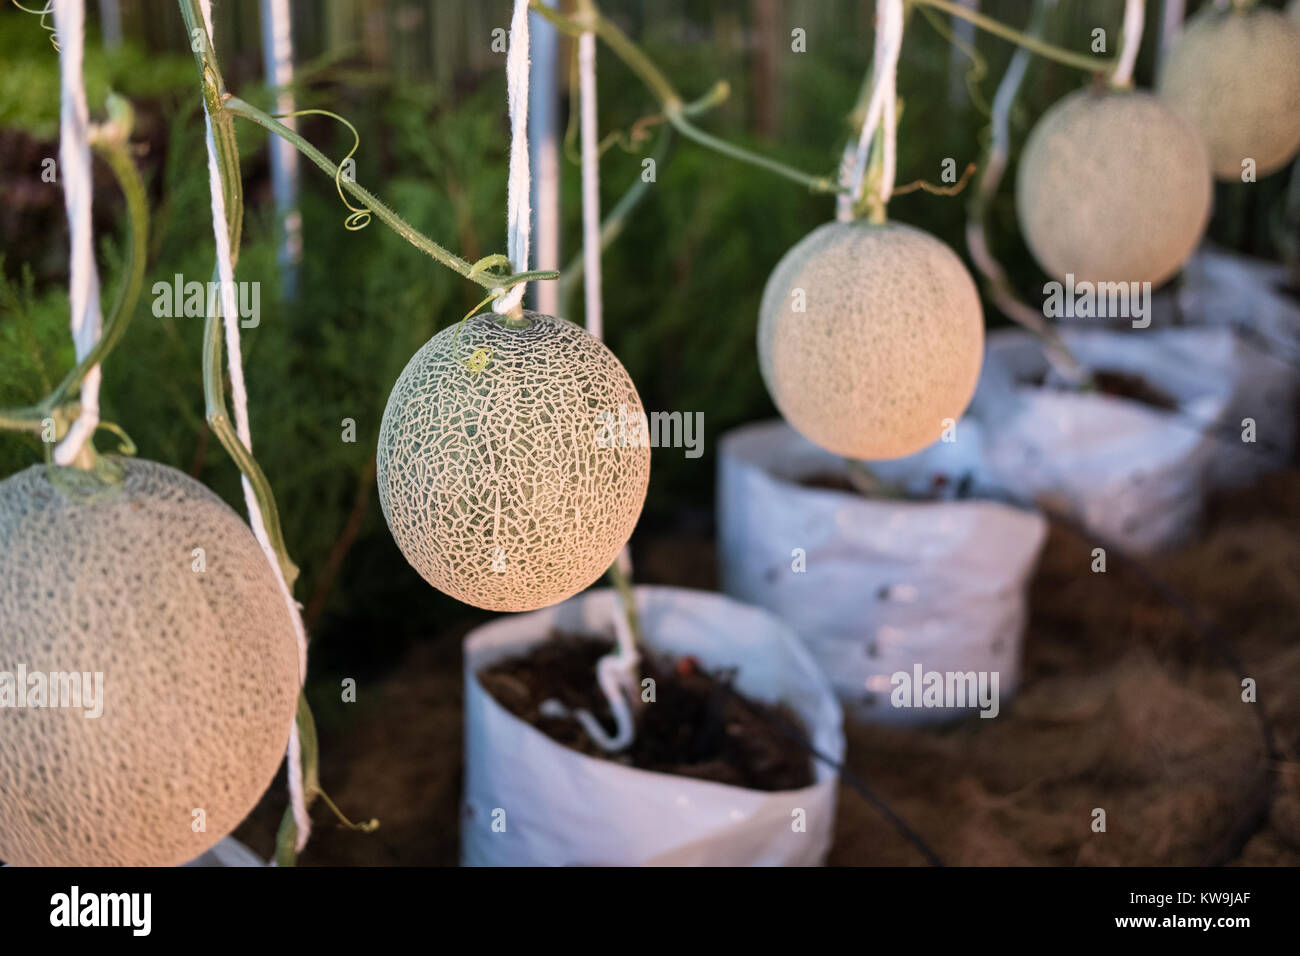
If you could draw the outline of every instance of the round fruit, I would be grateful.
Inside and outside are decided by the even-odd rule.
[[[757,340],[760,369],[774,403],[790,425],[811,441],[835,453],[859,459],[888,459],[912,454],[941,438],[946,419],[957,420],[974,392],[982,360],[983,318],[978,292],[964,265],[948,246],[921,230],[900,223],[833,222],[818,227],[786,253],[770,276],[761,301]]]
[[[643,408],[633,382],[619,361],[603,344],[575,324],[527,311],[518,325],[489,312],[437,333],[413,356],[395,384],[383,414],[377,453],[377,476],[380,499],[390,531],[409,563],[433,586],[465,603],[495,611],[526,611],[556,603],[589,586],[607,570],[632,533],[644,502],[649,478],[650,450]]]
[[[1244,160],[1254,159],[1256,176],[1264,176],[1281,168],[1300,150],[1300,25],[1282,13],[1262,7],[1221,11],[1208,8],[1189,20],[1173,46],[1159,76],[1158,87],[1161,96],[1198,129],[1206,142],[1214,175],[1227,181],[1241,181]]]
[[[271,567],[247,525],[211,491],[176,469],[148,461],[115,458],[124,471],[120,485],[108,485],[78,469],[36,465],[0,483],[0,859],[19,865],[179,865],[199,855],[236,827],[271,783],[285,750],[298,699],[299,669],[294,630]],[[79,687],[57,675],[82,674]],[[37,700],[38,684],[48,687],[48,698]]]
[[[1080,90],[1061,99],[1040,119],[1027,140],[1018,170],[1016,196],[1018,218],[1028,246],[1044,270],[1056,281],[1073,274],[1075,281],[1161,284],[1175,274],[1196,247],[1208,222],[1211,200],[1211,178],[1205,147],[1193,127],[1153,95],[1137,92]]]

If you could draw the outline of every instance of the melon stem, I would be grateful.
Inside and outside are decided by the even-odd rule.
[[[530,9],[568,35],[576,37],[586,32],[593,32],[646,86],[659,103],[667,121],[682,135],[731,158],[762,168],[798,183],[814,192],[836,194],[845,191],[831,177],[811,175],[789,165],[735,145],[696,127],[690,120],[684,101],[663,72],[618,26],[606,17],[594,2],[587,4],[574,16],[567,17],[543,3],[532,0]]]
[[[290,596],[298,570],[289,556],[279,522],[278,511],[269,481],[237,433],[225,403],[222,352],[221,318],[214,309],[205,319],[203,354],[203,376],[207,422],[247,481],[261,515],[266,536]],[[205,28],[199,0],[178,0],[189,36],[199,40],[195,56],[203,97],[211,119],[213,139],[230,237],[230,257],[232,268],[237,260],[243,214],[242,181],[232,111],[226,108],[231,98],[225,89],[215,52]],[[302,769],[303,805],[309,810],[314,799],[322,794],[317,774],[319,752],[313,719],[304,693],[300,691],[297,713],[291,733],[299,738]],[[299,841],[292,799],[277,836],[277,862],[286,866],[295,863]],[[219,280],[218,269],[214,266],[214,279]],[[262,114],[270,123],[277,122]]]
[[[77,417],[77,404],[68,400],[92,368],[102,363],[120,341],[134,313],[142,287],[147,255],[149,213],[143,185],[130,153],[128,142],[132,128],[132,112],[125,100],[111,93],[108,100],[109,123],[91,126],[90,141],[97,154],[107,162],[125,197],[129,237],[123,277],[99,338],[91,349],[45,398],[35,405],[15,410],[0,410],[0,429],[42,434],[46,418],[73,420]],[[93,449],[90,460],[79,454],[70,465],[77,467],[94,467]],[[55,437],[62,441],[64,428]],[[87,447],[93,440],[93,436],[86,440]]]
[[[972,23],[977,27],[1044,57],[1069,66],[1090,72],[1109,73],[1114,67],[1116,61],[1073,52],[1014,29],[995,19],[966,8],[948,0],[911,0],[920,5],[929,6]]]

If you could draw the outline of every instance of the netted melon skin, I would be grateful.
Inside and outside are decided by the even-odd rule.
[[[650,447],[634,426],[646,418],[631,377],[608,348],[577,325],[552,317],[526,311],[524,328],[508,328],[495,314],[480,315],[435,334],[412,358],[393,387],[382,419],[377,454],[377,480],[382,508],[392,535],[409,563],[433,586],[467,604],[494,611],[524,611],[551,605],[589,586],[607,570],[632,533],[643,506],[649,480]],[[478,372],[467,366],[476,354],[487,362]],[[620,407],[631,425],[620,434]]]
[[[84,481],[85,473],[35,466],[0,482],[0,672],[103,672],[103,714],[93,719],[72,708],[0,708],[0,859],[16,865],[178,866],[202,853],[235,828],[267,789],[284,754],[298,695],[298,659],[294,632],[271,568],[246,523],[210,490],[175,469],[150,461],[115,459],[125,471],[121,485],[89,500],[68,493],[55,472]],[[194,832],[195,809],[205,812],[204,832]],[[202,548],[206,571],[195,572],[195,548]]]
[[[1170,51],[1157,79],[1160,96],[1197,128],[1206,142],[1214,175],[1223,180],[1241,182],[1244,159],[1254,159],[1256,176],[1264,176],[1284,167],[1300,148],[1300,25],[1281,13],[1261,6],[1240,12],[1208,8],[1189,20]]]
[[[1042,268],[1054,280],[1063,281],[1071,273],[1076,282],[1149,282],[1156,287],[1175,274],[1194,250],[1207,225],[1211,206],[1212,180],[1204,144],[1193,126],[1157,98],[1146,93],[1081,90],[1063,98],[1044,114],[1027,139],[1019,166],[1016,187],[1017,216],[1026,242]]]
[[[921,230],[899,223],[832,222],[817,228],[786,253],[769,278],[761,301],[757,340],[761,375],[775,404],[789,424],[814,443],[837,454],[866,460],[898,458],[918,451],[941,438],[945,419],[957,420],[973,395],[982,362],[983,316],[977,289],[960,259],[947,245]],[[796,311],[796,290],[801,290],[804,311]]]

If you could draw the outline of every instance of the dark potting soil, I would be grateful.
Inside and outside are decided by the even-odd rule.
[[[853,493],[857,493],[857,488],[844,476],[832,473],[818,473],[798,478],[798,484],[809,488]]]
[[[947,475],[935,474],[932,478],[932,484],[926,493],[916,493],[910,489],[903,493],[889,493],[882,496],[866,495],[843,475],[828,472],[816,473],[798,478],[796,483],[803,487],[863,495],[863,497],[884,497],[912,502],[927,501],[938,501],[970,498],[974,492],[973,477],[970,473],[963,474],[958,478],[954,486],[952,481]]]
[[[1110,370],[1097,370],[1092,373],[1094,385],[1099,393],[1135,401],[1159,409],[1168,411],[1177,409],[1178,402],[1167,393],[1151,384],[1139,375]],[[1045,387],[1049,386],[1048,375],[1044,373],[1024,379],[1024,383],[1033,387]],[[1061,390],[1069,390],[1071,386],[1056,383],[1055,387]]]
[[[783,791],[810,786],[814,781],[812,757],[790,734],[807,739],[799,719],[784,705],[771,705],[744,698],[729,687],[735,671],[707,672],[692,656],[670,661],[643,653],[641,675],[655,680],[655,702],[642,705],[634,744],[621,754],[609,754],[597,747],[575,719],[543,716],[539,710],[544,701],[556,698],[570,710],[587,709],[611,732],[614,719],[595,679],[597,663],[613,646],[606,640],[589,636],[553,633],[524,656],[509,659],[478,672],[479,683],[503,707],[561,744],[586,755],[638,768],[766,791]]]
[[[1116,371],[1095,371],[1093,375],[1093,380],[1098,390],[1104,394],[1136,401],[1158,409],[1170,411],[1178,409],[1178,402],[1167,393],[1151,384],[1140,376]]]

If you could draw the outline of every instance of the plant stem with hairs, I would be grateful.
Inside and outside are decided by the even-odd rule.
[[[640,78],[658,102],[667,121],[682,135],[729,157],[764,169],[803,185],[813,192],[836,194],[843,190],[831,177],[811,175],[788,165],[726,141],[700,129],[691,122],[687,106],[665,75],[647,55],[592,3],[570,18],[545,5],[534,0],[529,7],[564,33],[575,36],[592,31]]]

